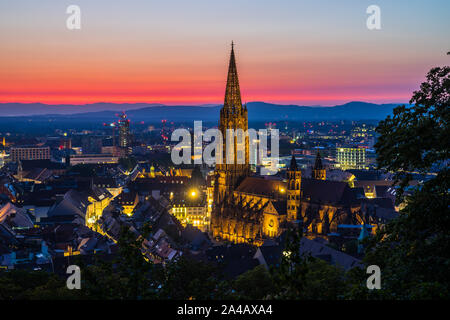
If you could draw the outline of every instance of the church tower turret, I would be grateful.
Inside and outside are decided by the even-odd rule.
[[[287,193],[287,221],[294,221],[298,219],[297,215],[299,211],[301,196],[301,172],[297,165],[294,155],[293,154],[291,161],[289,169],[287,171],[287,178],[288,182]]]
[[[313,166],[312,178],[318,180],[326,180],[326,170],[322,163],[320,152],[318,151],[316,156],[315,163],[314,168]]]

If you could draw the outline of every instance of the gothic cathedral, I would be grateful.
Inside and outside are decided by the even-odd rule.
[[[214,176],[213,204],[210,229],[212,236],[215,240],[237,243],[247,243],[259,246],[263,244],[265,240],[277,238],[290,225],[301,225],[312,237],[317,235],[325,237],[330,233],[336,231],[339,224],[357,223],[360,206],[346,182],[326,181],[326,172],[318,152],[312,178],[303,178],[302,173],[293,156],[285,178],[271,178],[250,174],[249,151],[249,140],[247,135],[240,137],[233,135],[231,139],[216,149],[222,161],[217,161]],[[228,139],[227,134],[230,129],[246,132],[248,128],[248,114],[246,105],[242,105],[234,49],[232,43],[225,94],[224,104],[220,112],[219,128],[224,142]]]

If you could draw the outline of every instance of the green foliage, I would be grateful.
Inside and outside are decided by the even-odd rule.
[[[153,264],[145,260],[141,252],[143,237],[138,237],[127,228],[123,228],[118,242],[118,253],[116,258],[111,261],[107,261],[101,256],[92,265],[86,265],[77,256],[74,261],[81,269],[81,290],[70,290],[66,288],[66,279],[45,272],[23,271],[5,271],[0,273],[0,300],[9,299],[13,300],[24,299],[67,299],[120,300],[163,299],[218,299],[226,297],[230,292],[229,283],[222,281],[218,278],[218,270],[210,264],[182,257],[175,261],[169,263],[165,266]]]
[[[302,291],[297,299],[314,300],[333,300],[340,299],[347,291],[347,286],[345,280],[345,275],[344,271],[337,267],[329,264],[322,260],[313,258],[307,261],[307,271],[305,275],[305,281],[303,285],[304,290]]]
[[[279,268],[271,268],[274,283],[276,287],[273,295],[269,295],[268,298],[283,299],[309,300],[313,299],[318,300],[334,300],[343,297],[347,288],[345,281],[345,273],[340,268],[330,265],[323,261],[300,253],[300,242],[302,235],[301,226],[298,231],[290,230],[288,232],[285,248],[280,266]]]
[[[83,268],[82,281],[83,294],[86,298],[101,299],[116,299],[135,300],[155,298],[156,290],[153,284],[152,278],[153,264],[145,260],[141,252],[143,237],[138,237],[126,227],[123,227],[118,240],[118,254],[116,259],[112,262],[97,261],[94,265]]]
[[[388,116],[385,120],[380,122],[377,131],[380,135],[376,147],[378,163],[380,167],[395,173],[396,179],[401,182],[402,191],[408,184],[411,178],[411,173],[416,171],[424,173],[429,172],[432,166],[446,166],[449,158],[450,130],[450,67],[432,68],[427,76],[427,81],[421,84],[420,90],[414,92],[410,104],[414,105],[409,108],[402,106],[395,108],[393,117]],[[445,169],[441,174],[449,174]]]
[[[228,291],[228,285],[220,281],[217,277],[217,269],[212,265],[181,256],[177,261],[168,263],[164,268],[159,268],[159,275],[154,275],[160,287],[158,294],[158,298],[162,299],[193,300],[206,300],[223,298]]]
[[[133,157],[129,156],[131,157],[126,157],[120,158],[118,163],[123,166],[123,168],[127,170],[128,171],[132,171],[136,165],[137,164],[137,160]]]
[[[65,281],[53,274],[42,271],[11,270],[0,272],[0,300],[30,300],[63,299],[65,300],[78,298],[77,292],[67,289]]]
[[[438,187],[439,181],[434,181],[427,183],[408,198],[408,205],[403,209],[400,217],[388,225],[371,240],[367,251],[366,260],[367,264],[375,264],[380,266],[382,273],[382,295],[387,298],[404,299],[411,299],[415,297],[426,298],[450,297],[450,275],[448,271],[450,267],[450,241],[449,228],[450,219],[448,193],[448,178]]]
[[[270,294],[274,293],[275,287],[271,274],[268,271],[263,265],[260,265],[237,277],[234,281],[232,285],[236,297],[240,299],[247,299],[256,300],[263,299]]]
[[[305,278],[307,271],[307,258],[303,259],[300,254],[300,242],[303,235],[301,226],[297,230],[289,229],[287,232],[286,243],[281,262],[279,268],[272,269],[272,274],[277,285],[277,291],[279,293],[274,296],[277,298],[292,299],[296,299],[300,296],[300,292],[304,290],[303,285],[305,282]]]
[[[450,116],[450,67],[434,68],[428,73],[426,82],[422,83],[419,91],[414,92],[411,102],[414,106],[410,108],[399,107],[394,110],[394,117],[381,122],[377,130],[381,135],[376,147],[380,167],[396,172],[396,177],[400,182],[399,199],[406,200],[407,205],[401,212],[400,217],[387,225],[369,243],[365,263],[379,265],[382,273],[382,290],[376,294],[378,298],[393,299],[409,299],[446,298],[450,297],[450,238],[449,183],[450,179],[448,169],[450,138],[449,126]],[[435,177],[423,183],[409,196],[404,196],[403,191],[410,180],[412,171],[427,172],[433,169],[438,172]]]

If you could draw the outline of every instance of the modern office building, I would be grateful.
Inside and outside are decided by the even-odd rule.
[[[348,147],[339,147],[336,151],[336,160],[338,164],[340,169],[344,170],[353,169],[366,169],[367,166],[366,161],[366,149],[362,148]]]
[[[12,162],[16,162],[20,160],[39,160],[50,159],[50,147],[26,146],[21,146],[19,147],[12,147],[10,151],[10,155]]]
[[[130,147],[131,146],[130,127],[130,122],[125,113],[122,113],[119,117],[118,123],[119,137],[119,147],[126,148]]]

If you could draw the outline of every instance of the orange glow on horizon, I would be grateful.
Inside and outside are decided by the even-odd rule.
[[[43,95],[37,94],[0,94],[0,103],[41,103],[50,105],[69,104],[77,105],[99,103],[151,103],[169,105],[180,105],[223,104],[223,98],[219,95],[198,96],[196,95],[171,95],[161,96],[141,94],[137,95],[93,94],[88,95],[78,94],[60,94],[56,93]],[[350,94],[323,96],[324,95],[311,95],[307,96],[301,95],[301,99],[296,95],[286,95],[274,96],[258,95],[250,96],[242,103],[257,101],[269,103],[280,104],[309,105],[317,105],[330,106],[353,101],[360,101],[378,103],[407,103],[410,97],[410,93],[402,93],[404,94],[380,95],[350,95]]]

